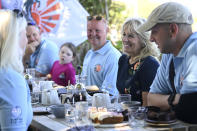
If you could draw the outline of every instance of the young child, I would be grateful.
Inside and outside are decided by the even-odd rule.
[[[55,61],[53,65],[50,73],[53,81],[59,85],[66,86],[67,86],[69,82],[74,85],[76,81],[75,78],[75,76],[76,72],[74,66],[73,68],[72,62],[74,59],[76,55],[75,46],[71,43],[65,43],[60,47],[59,56],[60,57],[59,61]]]

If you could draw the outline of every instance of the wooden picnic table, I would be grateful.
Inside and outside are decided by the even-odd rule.
[[[34,115],[31,125],[34,129],[34,130],[39,131],[66,131],[66,130],[71,128],[74,125],[68,125],[65,118],[58,119],[56,118],[51,114],[49,115]],[[195,125],[184,123],[180,121],[177,121],[176,124],[171,125],[163,127],[156,127],[150,126],[146,124],[145,125],[143,128],[137,129],[140,131],[197,131],[197,125]],[[126,126],[118,127],[104,127],[106,128],[100,127],[95,127],[95,131],[119,131],[121,130],[128,131],[126,130],[130,131],[134,130],[133,128],[128,125],[124,125]]]

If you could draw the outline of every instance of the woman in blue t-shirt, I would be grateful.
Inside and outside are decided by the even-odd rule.
[[[0,10],[0,130],[19,131],[26,131],[32,120],[33,113],[32,112],[30,93],[29,88],[24,78],[23,73],[23,69],[24,71],[22,60],[23,56],[26,46],[27,42],[26,31],[26,27],[27,23],[22,13],[18,10],[10,11],[12,10]]]
[[[122,30],[122,34],[123,50],[124,54],[120,57],[119,62],[119,66],[117,78],[117,87],[119,91],[120,94],[130,93],[133,101],[140,101],[144,107],[145,106],[147,105],[147,95],[149,91],[151,85],[156,73],[157,69],[159,65],[158,57],[160,56],[159,50],[155,44],[156,43],[151,43],[149,40],[149,33],[147,32],[143,33],[137,32],[137,28],[145,22],[145,20],[141,18],[134,18],[130,19],[127,19],[123,25]]]

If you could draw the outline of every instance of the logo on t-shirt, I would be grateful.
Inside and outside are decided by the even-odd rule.
[[[60,79],[64,79],[65,78],[65,74],[63,73],[62,72],[59,76]]]
[[[98,63],[95,67],[95,71],[97,72],[101,71],[101,65],[99,64]]]
[[[12,113],[12,117],[15,118],[17,118],[21,115],[22,111],[20,107],[18,106],[14,107],[13,106],[11,113]]]

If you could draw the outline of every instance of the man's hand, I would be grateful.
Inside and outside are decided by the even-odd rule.
[[[34,51],[35,53],[36,47],[40,44],[36,41],[33,42],[28,44],[26,48],[25,55],[29,55],[30,56]]]
[[[149,93],[147,98],[148,100],[148,106],[156,106],[163,110],[166,110],[170,108],[169,103],[168,105],[168,101],[169,95],[159,94]],[[173,106],[174,105],[178,104],[180,96],[180,94],[176,94],[175,98],[173,102]]]
[[[39,44],[36,40],[35,42],[29,43],[26,48],[25,53],[23,57],[23,63],[24,67],[26,67],[26,63],[30,61],[30,58],[31,54],[35,52],[36,48]]]

